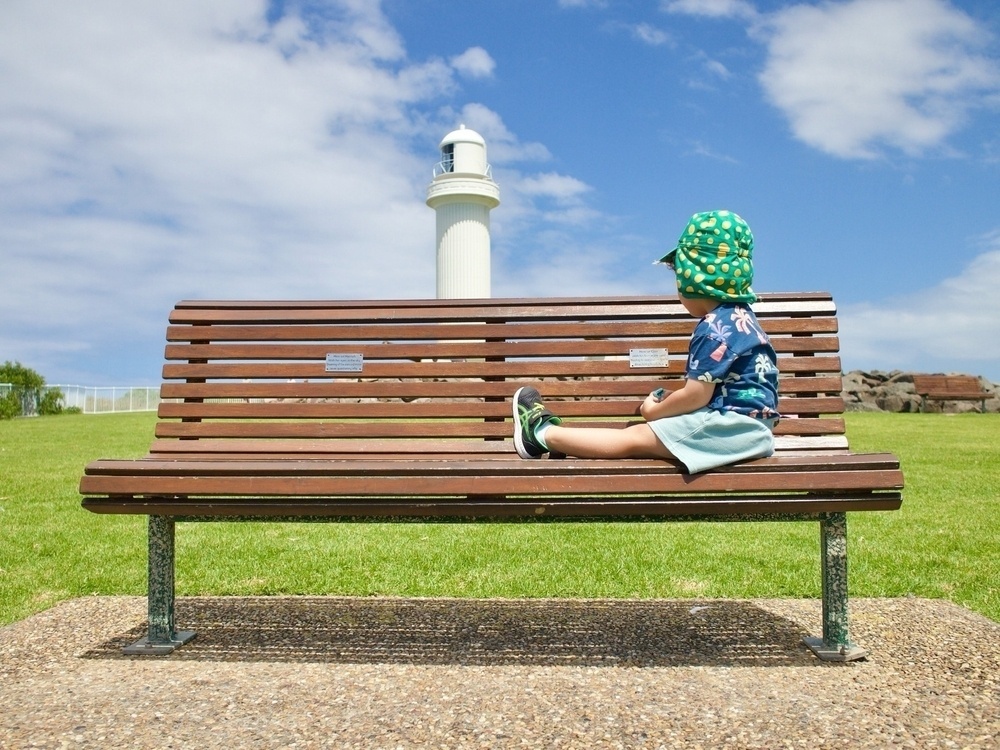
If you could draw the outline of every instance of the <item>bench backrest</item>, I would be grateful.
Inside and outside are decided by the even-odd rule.
[[[673,296],[536,299],[249,302],[186,301],[178,303],[170,316],[154,455],[378,455],[452,452],[511,456],[511,396],[518,386],[535,383],[557,414],[575,421],[620,425],[637,420],[640,400],[657,387],[677,388],[682,384],[688,340],[696,322]],[[785,294],[765,294],[754,307],[779,356],[781,421],[777,429],[779,451],[845,452],[841,369],[835,305],[827,293]]]
[[[985,394],[977,377],[965,375],[915,375],[913,377],[914,388],[917,393],[923,395],[937,395],[952,394],[981,397],[986,397],[990,394]]]

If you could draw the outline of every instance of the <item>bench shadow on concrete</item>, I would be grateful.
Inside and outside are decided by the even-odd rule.
[[[166,658],[176,660],[424,665],[624,666],[639,667],[686,666],[813,666],[819,664],[801,642],[806,633],[800,625],[745,601],[493,600],[298,597],[179,598],[176,609],[178,628],[198,631],[195,639]],[[81,655],[85,658],[127,659],[120,650],[146,633],[144,625],[116,637]]]

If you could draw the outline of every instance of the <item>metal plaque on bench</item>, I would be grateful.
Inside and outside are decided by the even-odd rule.
[[[629,364],[630,368],[668,368],[668,352],[666,348],[636,348],[629,350]]]
[[[363,355],[360,353],[327,353],[325,363],[325,372],[361,372],[363,369]]]

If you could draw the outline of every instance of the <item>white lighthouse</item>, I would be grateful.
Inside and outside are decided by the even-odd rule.
[[[437,267],[437,297],[442,299],[455,298],[490,298],[490,210],[500,204],[498,184],[492,179],[490,166],[487,161],[485,141],[480,134],[461,125],[459,129],[449,133],[440,141],[441,160],[435,168],[432,182],[428,188],[426,202],[436,213]]]

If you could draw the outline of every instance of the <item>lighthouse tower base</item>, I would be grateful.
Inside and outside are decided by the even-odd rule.
[[[489,298],[491,293],[490,272],[490,233],[489,210],[487,206],[464,202],[441,204],[437,209],[437,297],[443,299],[468,298]]]

